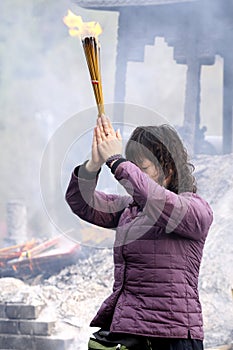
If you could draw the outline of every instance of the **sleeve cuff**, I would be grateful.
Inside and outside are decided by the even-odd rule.
[[[101,171],[101,167],[97,172],[91,172],[87,171],[86,167],[86,163],[89,161],[87,159],[82,165],[78,166],[74,169],[74,172],[75,176],[88,180],[90,180],[95,179],[100,172]]]
[[[116,162],[115,161],[111,167],[111,171],[114,175],[115,173],[115,172],[119,164],[123,163],[121,162],[125,162],[128,161],[124,158],[122,158],[118,159]]]

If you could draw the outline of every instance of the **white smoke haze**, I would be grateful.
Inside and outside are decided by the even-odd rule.
[[[0,44],[1,54],[1,94],[0,99],[1,117],[0,132],[1,162],[2,166],[1,177],[0,225],[4,231],[3,236],[6,235],[5,214],[5,206],[7,201],[15,198],[24,200],[28,206],[29,228],[32,235],[36,231],[46,235],[49,228],[47,224],[48,219],[45,213],[40,196],[40,186],[39,182],[40,164],[44,149],[55,130],[67,119],[79,112],[95,105],[94,99],[83,51],[79,39],[70,37],[67,28],[62,21],[69,8],[82,16],[85,21],[98,20],[109,37],[103,37],[102,44],[104,48],[102,57],[103,73],[103,80],[107,87],[105,91],[105,100],[113,101],[114,85],[114,68],[116,45],[116,32],[117,14],[105,14],[84,10],[75,5],[70,1],[48,2],[42,1],[17,1],[11,0],[0,4],[1,32]],[[98,112],[93,108],[93,126]],[[48,180],[52,177],[48,173]],[[14,180],[17,172],[17,181]],[[77,123],[83,122],[77,119]]]
[[[92,232],[92,228],[72,216],[64,200],[64,193],[72,168],[89,157],[93,127],[97,116],[97,110],[81,43],[77,38],[71,38],[62,20],[69,8],[76,14],[82,16],[84,21],[98,21],[104,30],[100,37],[101,47],[101,65],[104,97],[108,114],[113,120],[116,64],[118,19],[118,12],[83,9],[70,0],[55,1],[35,0],[9,0],[0,2],[0,156],[1,161],[0,184],[0,240],[3,247],[7,238],[6,209],[7,202],[11,200],[22,200],[27,207],[28,219],[28,240],[32,237],[50,237],[54,234],[67,231],[72,228],[72,238],[82,240],[87,231]],[[205,314],[205,319],[209,345],[214,346],[232,340],[229,323],[233,324],[232,315],[228,311],[232,307],[230,291],[233,281],[232,271],[231,230],[233,221],[229,205],[232,205],[233,179],[227,175],[233,173],[229,163],[232,157],[221,156],[223,95],[223,76],[224,58],[217,51],[213,65],[202,66],[201,79],[200,128],[206,127],[206,136],[216,147],[217,156],[194,157],[201,192],[213,205],[215,220],[207,246],[201,275],[211,276],[210,280],[202,276],[201,288]],[[144,46],[144,62],[128,62],[127,66],[125,103],[130,109],[144,109],[161,116],[161,120],[168,122],[178,127],[183,126],[187,66],[176,63],[174,59],[174,48],[168,44],[164,38],[156,37],[153,44]],[[202,13],[205,33],[215,33],[216,38],[226,38],[225,52],[230,51],[232,43],[229,38],[233,28],[232,6],[230,1],[208,1],[204,0]],[[143,116],[125,120],[129,124],[147,124],[151,118]],[[77,123],[72,132],[69,128],[65,134],[59,133],[71,119]],[[43,171],[43,185],[47,193],[46,204],[41,196],[41,167]],[[101,186],[105,186],[108,191],[115,190],[116,184],[112,185],[110,176]],[[112,244],[111,235],[99,229],[98,234],[106,235],[105,243]],[[213,341],[210,340],[211,318],[216,326]],[[56,140],[55,147],[48,147],[49,141],[53,140],[54,135],[61,135],[60,139]],[[63,223],[63,227],[56,223],[56,215]],[[220,19],[223,12],[226,16],[223,25]],[[125,134],[129,135],[131,130],[125,127]],[[210,302],[210,296],[216,300],[216,304]],[[215,319],[221,313],[221,323]],[[227,332],[220,333],[220,329],[225,327]],[[52,205],[57,197],[57,206]],[[224,242],[224,250],[219,249]],[[197,34],[200,29],[197,22]],[[221,297],[217,300],[219,290]]]
[[[40,162],[44,148],[54,131],[67,119],[81,111],[95,106],[94,98],[83,52],[79,39],[70,37],[67,29],[62,20],[69,8],[75,13],[82,16],[85,21],[99,21],[104,31],[100,37],[101,47],[101,60],[104,96],[106,104],[114,102],[114,96],[118,19],[118,12],[87,10],[77,6],[73,1],[49,2],[28,0],[24,2],[11,0],[6,2],[1,2],[1,93],[0,97],[1,117],[0,131],[3,169],[1,175],[2,184],[8,184],[1,187],[0,218],[4,222],[5,201],[16,197],[24,199],[30,208],[29,213],[30,229],[34,231],[36,218],[44,213],[38,193]],[[173,58],[173,47],[169,46],[164,39],[156,37],[153,45],[144,46],[144,62],[128,62],[126,78],[126,103],[141,105],[156,111],[165,117],[167,121],[174,125],[181,126],[183,122],[185,91],[186,65],[178,65]],[[222,136],[222,78],[223,66],[221,56],[216,56],[215,65],[202,67],[201,108],[201,126],[207,126],[206,135],[217,141]],[[215,18],[206,18],[207,25],[212,29]],[[93,126],[96,116],[93,108]],[[220,28],[217,17],[216,30]],[[17,168],[17,182],[14,177]],[[35,181],[27,181],[33,176]],[[77,155],[77,163],[81,160]],[[77,123],[83,122],[77,118]],[[44,224],[48,220],[44,217]],[[38,227],[40,232],[43,227]]]

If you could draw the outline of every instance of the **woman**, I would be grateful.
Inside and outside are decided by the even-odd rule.
[[[152,350],[203,349],[203,327],[201,307],[198,294],[198,276],[204,244],[213,218],[209,205],[196,192],[195,180],[192,173],[194,167],[188,161],[187,153],[176,131],[167,125],[144,127],[137,127],[132,134],[126,146],[126,158],[122,157],[122,139],[119,131],[115,132],[108,117],[102,116],[97,119],[97,125],[94,130],[91,159],[75,169],[66,193],[66,199],[73,212],[81,218],[91,223],[102,227],[116,229],[114,249],[115,279],[112,293],[103,303],[90,325],[102,328],[97,336],[118,341],[131,336],[145,340]],[[106,194],[95,189],[101,167],[105,162],[115,177],[129,194],[124,196]]]

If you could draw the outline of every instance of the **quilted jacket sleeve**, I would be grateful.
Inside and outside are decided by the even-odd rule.
[[[106,194],[100,191],[96,191],[96,186],[98,177],[98,173],[95,178],[86,179],[77,176],[77,170],[72,173],[71,179],[66,192],[66,200],[74,214],[78,216],[82,219],[93,224],[106,228],[116,228],[118,224],[119,219],[122,212],[132,199],[128,196],[122,196],[111,194]]]
[[[167,233],[173,232],[187,238],[198,240],[206,237],[213,218],[212,210],[206,201],[196,194],[187,192],[178,195],[170,191],[159,185],[147,175],[141,171],[138,167],[131,162],[127,161],[118,165],[115,171],[115,177],[124,187],[129,194],[133,197],[135,202],[140,206],[144,213],[158,225],[165,227]]]

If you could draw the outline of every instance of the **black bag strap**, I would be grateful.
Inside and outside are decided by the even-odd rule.
[[[140,350],[144,349],[146,350],[147,348],[147,339],[143,337],[134,335],[126,334],[122,334],[112,333],[108,331],[103,330],[99,330],[93,334],[97,340],[110,344],[120,344],[125,346],[128,348],[136,349],[138,348]]]

